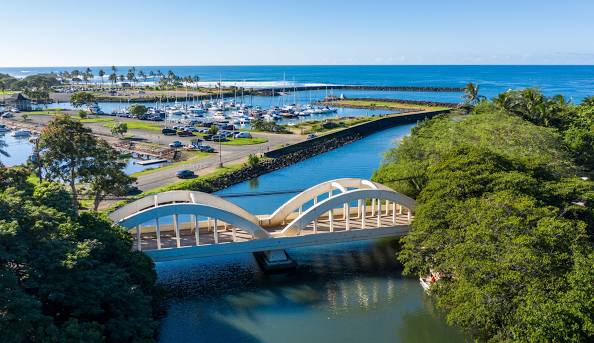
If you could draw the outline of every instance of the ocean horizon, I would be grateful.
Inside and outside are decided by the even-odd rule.
[[[260,87],[316,85],[366,85],[401,86],[461,87],[471,82],[481,85],[481,94],[490,98],[509,89],[517,89],[531,87],[540,88],[546,96],[560,94],[575,102],[579,102],[585,97],[594,95],[594,65],[588,65],[286,65],[248,66],[136,66],[137,71],[149,72],[159,70],[164,73],[171,70],[178,76],[199,76],[203,85],[208,86],[221,81],[226,85],[233,85],[249,87]],[[6,73],[18,77],[24,77],[35,74],[86,69],[86,65],[77,67],[20,67],[0,68],[0,73]],[[101,68],[107,73],[111,73],[111,66],[96,66],[90,67],[95,75]],[[119,74],[126,73],[130,66],[116,66]],[[100,78],[95,76],[94,80],[100,83]]]

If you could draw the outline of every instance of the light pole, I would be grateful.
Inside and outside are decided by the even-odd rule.
[[[221,168],[223,167],[222,158],[222,150],[221,152],[222,146],[222,140],[220,136],[219,137],[219,168]]]

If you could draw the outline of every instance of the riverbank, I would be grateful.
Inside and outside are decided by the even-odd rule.
[[[325,135],[272,150],[263,154],[264,158],[254,167],[244,163],[236,163],[223,168],[214,169],[207,174],[191,179],[177,182],[150,189],[135,197],[118,202],[114,206],[110,206],[108,210],[112,210],[129,202],[144,196],[161,192],[175,190],[190,190],[212,193],[227,188],[231,186],[292,165],[343,146],[375,133],[395,126],[409,124],[449,112],[449,110],[441,110],[437,111],[423,111],[412,113],[388,115],[366,122],[325,134]]]

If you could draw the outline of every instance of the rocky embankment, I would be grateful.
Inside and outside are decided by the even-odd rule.
[[[215,176],[211,178],[206,177],[196,179],[191,182],[182,184],[181,189],[206,192],[215,192],[233,185],[239,183],[252,179],[264,174],[292,165],[309,158],[332,150],[362,138],[362,136],[357,134],[342,136],[314,143],[310,147],[275,158],[265,158],[261,160],[257,167],[253,168],[246,165],[239,169]]]

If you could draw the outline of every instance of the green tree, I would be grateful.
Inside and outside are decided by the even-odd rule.
[[[115,87],[115,84],[117,81],[118,80],[117,75],[116,73],[111,73],[108,78],[109,82],[110,80],[112,84],[112,87]]]
[[[105,72],[103,69],[99,69],[98,74],[98,75],[101,79],[101,83],[103,87],[104,80],[104,77],[106,73]]]
[[[23,188],[10,188],[0,191],[0,314],[0,335],[4,342],[106,342],[152,341],[156,324],[153,315],[156,276],[153,264],[146,255],[132,250],[132,244],[129,234],[120,227],[114,226],[105,216],[94,213],[85,213],[78,217],[71,217],[72,209],[60,210],[68,203],[63,201],[66,195],[60,187],[42,184],[37,186],[33,195],[27,191],[31,186]]]
[[[93,208],[96,212],[101,202],[107,195],[124,196],[129,192],[131,186],[135,179],[125,174],[123,170],[127,164],[126,156],[120,153],[104,141],[99,141],[95,150],[95,162],[86,170],[85,180],[90,184],[90,191],[93,196]]]
[[[86,106],[88,107],[96,103],[96,98],[92,93],[86,92],[75,92],[71,97],[70,101],[73,107],[78,108],[83,107],[81,106]]]
[[[463,98],[464,100],[464,104],[469,106],[473,106],[477,105],[480,101],[485,99],[485,97],[480,95],[479,90],[480,92],[480,86],[476,84],[472,83],[468,83],[465,88],[464,90],[464,94]]]
[[[594,273],[592,234],[594,222],[594,182],[576,177],[578,172],[558,130],[535,125],[492,104],[480,102],[469,117],[441,116],[421,123],[393,150],[386,155],[385,162],[374,175],[374,179],[418,199],[411,231],[404,239],[399,258],[403,263],[405,273],[425,276],[432,271],[442,277],[431,287],[437,306],[447,311],[448,321],[467,329],[480,341],[544,341],[585,342],[594,339],[593,320],[594,295],[589,275]]]
[[[78,113],[78,115],[80,119],[84,119],[87,118],[87,112],[83,110],[79,110]]]
[[[260,163],[260,159],[257,155],[253,154],[250,154],[248,155],[247,166],[252,169],[256,169],[259,167]]]
[[[86,175],[93,162],[97,142],[90,129],[84,127],[82,123],[71,119],[70,116],[66,116],[58,115],[42,130],[40,137],[39,146],[42,165],[45,167],[49,178],[61,180],[69,185],[72,195],[73,207],[78,214],[78,209],[77,182]]]
[[[127,123],[123,122],[118,122],[111,127],[111,134],[115,136],[123,137],[127,132],[128,131],[128,127]]]
[[[208,130],[208,134],[212,135],[216,135],[218,133],[219,129],[217,125],[211,125]]]
[[[148,110],[146,106],[142,105],[135,104],[135,105],[130,106],[129,110],[130,114],[131,114],[136,117],[140,117],[144,116],[147,112]]]

